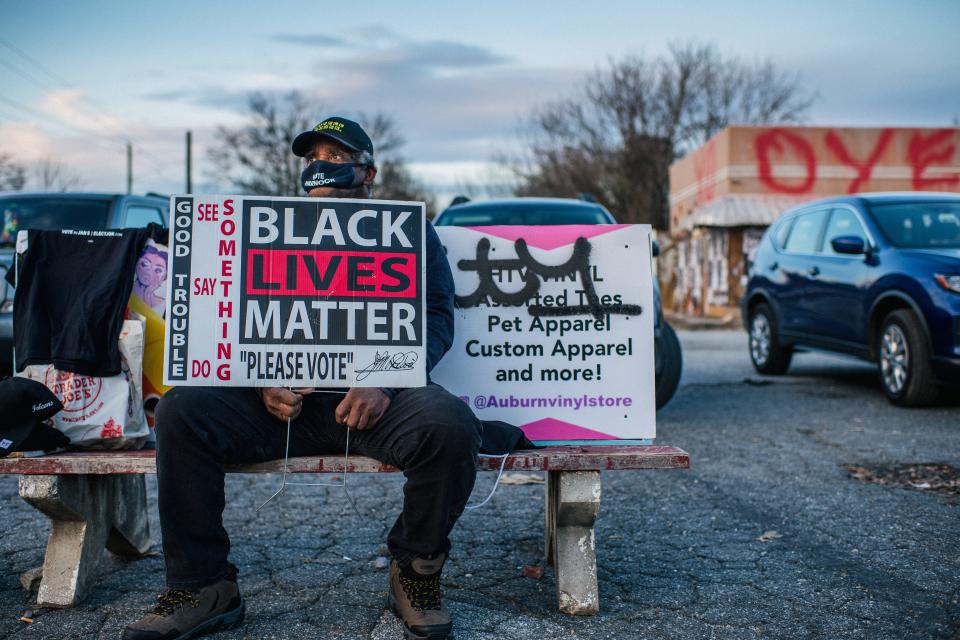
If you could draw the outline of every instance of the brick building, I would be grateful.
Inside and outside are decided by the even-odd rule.
[[[803,202],[827,196],[874,191],[960,191],[960,128],[932,129],[729,126],[696,150],[673,164],[670,169],[670,251],[665,251],[659,267],[665,305],[686,314],[722,316],[735,311],[746,283],[747,258],[768,225],[784,211]]]

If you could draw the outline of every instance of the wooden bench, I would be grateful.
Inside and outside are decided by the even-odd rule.
[[[37,600],[39,607],[71,607],[81,600],[95,581],[105,549],[132,559],[144,555],[151,547],[147,516],[145,474],[156,472],[154,451],[105,451],[60,454],[33,458],[0,458],[0,474],[20,474],[19,491],[22,498],[52,519],[52,527],[48,539]],[[506,461],[504,470],[545,471],[545,558],[555,566],[558,609],[571,615],[589,615],[599,611],[594,525],[601,499],[600,471],[689,468],[689,455],[682,450],[671,446],[610,444],[585,446],[569,445],[514,452]],[[346,470],[343,455],[291,458],[288,473],[369,473],[394,472],[399,470],[369,458],[351,457]],[[274,473],[282,471],[283,461],[279,460],[227,469],[234,473]],[[483,471],[499,470],[501,460],[481,458],[477,468]],[[28,588],[32,579],[21,580]]]

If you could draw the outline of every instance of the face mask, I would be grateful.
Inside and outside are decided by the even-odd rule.
[[[320,160],[315,160],[305,167],[301,174],[301,183],[305,192],[318,187],[329,187],[343,189],[358,187],[363,181],[363,174],[358,176],[353,167],[365,165],[355,162],[347,163],[336,163]]]

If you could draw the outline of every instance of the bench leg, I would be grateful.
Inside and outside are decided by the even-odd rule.
[[[147,552],[151,545],[147,517],[145,481],[143,475],[72,475],[68,476],[20,476],[19,491],[22,498],[50,518],[52,525],[47,544],[37,602],[39,606],[60,608],[73,606],[84,598],[96,575],[106,549],[123,556],[137,557]]]
[[[546,493],[545,550],[547,560],[554,565],[557,585],[558,608],[561,612],[572,615],[590,615],[599,612],[599,602],[594,532],[594,524],[599,510],[601,494],[600,471],[574,472],[550,471],[545,485]]]

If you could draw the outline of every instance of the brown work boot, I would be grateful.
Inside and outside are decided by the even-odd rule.
[[[243,622],[245,607],[236,582],[228,579],[224,579],[196,591],[168,588],[158,596],[158,603],[152,612],[140,620],[129,625],[122,632],[121,640],[187,640],[220,630],[235,628]]]
[[[452,621],[448,611],[441,601],[440,582],[441,570],[447,554],[440,553],[434,559],[415,558],[408,567],[400,568],[395,559],[391,562],[389,602],[392,610],[396,616],[402,620],[405,628],[405,637],[411,640],[442,640],[448,638],[452,629]]]

